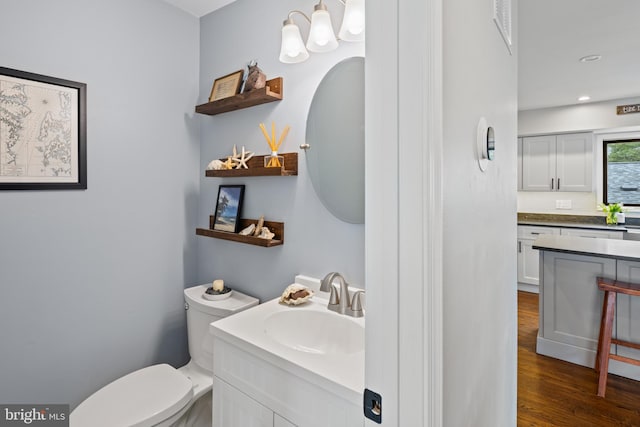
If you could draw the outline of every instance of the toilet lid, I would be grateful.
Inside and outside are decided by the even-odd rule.
[[[87,426],[96,427],[143,427],[152,426],[168,418],[181,409],[189,402],[193,394],[191,380],[172,367],[166,364],[161,364],[144,368],[120,378],[100,389],[80,404],[72,413],[70,417],[70,426],[75,427],[83,427]]]

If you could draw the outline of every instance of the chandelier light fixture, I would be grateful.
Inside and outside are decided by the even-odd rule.
[[[281,48],[279,60],[284,63],[297,63],[302,62],[309,58],[309,52],[319,53],[332,51],[339,46],[333,28],[330,15],[324,3],[320,0],[314,7],[314,11],[310,19],[303,11],[295,10],[289,12],[287,19],[283,22]],[[364,41],[365,35],[365,0],[339,0],[344,4],[345,8],[341,27],[338,34],[339,39],[343,41],[354,42]],[[295,14],[301,15],[310,23],[309,35],[305,46],[299,28],[292,19]]]

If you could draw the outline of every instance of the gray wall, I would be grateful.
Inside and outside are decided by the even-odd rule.
[[[517,46],[511,57],[492,19],[492,10],[488,3],[471,0],[447,0],[444,4],[444,163],[444,337],[444,426],[516,426],[517,335],[516,300],[516,171],[517,77]],[[478,121],[483,115],[496,130],[496,159],[489,164],[486,172],[480,172],[476,158],[476,129]],[[514,21],[513,34],[518,31]]]
[[[348,281],[364,288],[364,226],[347,224],[335,218],[325,209],[314,190],[307,171],[304,152],[297,147],[305,140],[306,116],[317,85],[331,67],[346,57],[364,56],[364,43],[342,43],[336,51],[323,54],[312,54],[306,62],[297,65],[283,64],[278,61],[281,25],[290,10],[302,8],[305,13],[312,13],[313,3],[304,6],[295,0],[280,1],[268,7],[255,0],[239,0],[201,19],[200,103],[206,102],[214,79],[242,68],[252,59],[256,59],[268,78],[284,77],[284,97],[283,101],[214,116],[201,116],[201,188],[198,218],[200,226],[205,227],[214,209],[219,184],[246,184],[243,218],[259,218],[261,214],[268,220],[285,222],[285,243],[281,247],[265,248],[203,237],[198,237],[198,279],[203,282],[221,278],[233,287],[265,300],[279,295],[298,273],[319,277],[333,270],[342,272]],[[259,154],[268,154],[269,148],[259,128],[261,121],[269,125],[274,120],[280,132],[287,123],[292,129],[283,145],[283,152],[299,152],[299,173],[298,177],[204,178],[204,171],[210,160],[231,154],[232,145],[243,146]],[[337,30],[343,8],[338,2],[327,4],[334,20],[333,25]],[[296,19],[304,38],[309,25],[298,15]]]
[[[81,0],[41,0],[19,1],[1,0],[0,55],[2,66],[83,82],[88,84],[88,191],[0,192],[0,403],[70,403],[72,407],[100,387],[126,373],[159,361],[180,365],[187,361],[185,321],[181,289],[196,282],[195,230],[198,199],[199,130],[192,113],[198,94],[199,20],[163,2],[153,0],[88,2]]]

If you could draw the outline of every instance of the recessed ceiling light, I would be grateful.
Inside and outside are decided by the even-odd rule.
[[[588,55],[583,57],[578,60],[581,62],[593,62],[598,61],[602,59],[602,56],[600,55],[595,54],[593,55]]]
[[[580,96],[578,99],[578,101],[585,102],[583,101],[587,101],[591,99],[590,96],[584,95],[586,96]]]

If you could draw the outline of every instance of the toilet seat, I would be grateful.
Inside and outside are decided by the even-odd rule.
[[[157,424],[178,412],[189,403],[193,395],[193,385],[191,380],[174,368],[166,364],[158,364],[138,370],[116,380],[99,390],[84,401],[72,412],[70,419],[70,427],[149,427]]]

